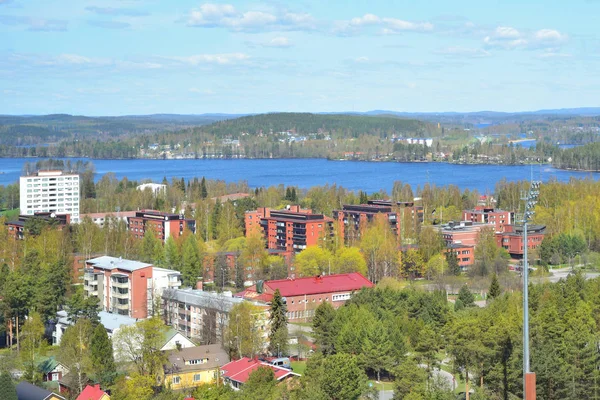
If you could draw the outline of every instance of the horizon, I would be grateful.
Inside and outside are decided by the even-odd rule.
[[[361,110],[398,110],[409,113],[471,113],[475,110],[514,113],[548,109],[581,108],[597,102],[600,91],[600,40],[595,29],[595,15],[600,14],[600,2],[580,0],[569,3],[534,1],[485,7],[473,0],[450,3],[438,0],[422,4],[399,5],[380,0],[363,3],[319,2],[312,0],[290,5],[272,2],[180,0],[176,5],[165,1],[133,0],[65,0],[54,4],[38,0],[0,0],[0,34],[4,38],[0,51],[0,113],[8,115],[43,115],[64,113],[91,116],[113,116],[167,114],[191,115],[220,113],[235,114],[260,114],[272,109],[278,112],[349,113]]]

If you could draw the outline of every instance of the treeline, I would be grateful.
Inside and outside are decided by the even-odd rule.
[[[570,148],[556,154],[553,160],[553,165],[558,168],[591,171],[600,171],[600,143],[591,143],[583,146]]]

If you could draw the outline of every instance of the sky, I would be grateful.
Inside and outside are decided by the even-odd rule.
[[[446,0],[406,1],[399,0],[255,1],[210,2],[179,0],[0,0],[0,114],[39,114],[122,115],[164,113],[193,114],[211,113],[316,112],[387,110],[412,112],[475,111],[522,111],[543,109],[600,106],[600,0],[506,0],[502,1]]]

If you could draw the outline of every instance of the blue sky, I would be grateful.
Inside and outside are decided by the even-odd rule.
[[[361,111],[380,109],[403,111],[517,111],[588,106],[599,106],[600,82],[600,0],[490,1],[380,1],[246,1],[210,2],[179,0],[0,0],[0,114],[31,114],[64,113],[92,115],[112,115],[166,113],[248,113],[276,111]]]

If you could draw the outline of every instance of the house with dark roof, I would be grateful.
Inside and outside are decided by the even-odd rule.
[[[251,358],[243,357],[243,358],[229,362],[221,368],[224,382],[229,384],[234,389],[239,390],[247,381],[251,373],[262,367],[272,369],[277,382],[281,382],[287,378],[301,376],[288,369],[276,366],[260,360]]]
[[[260,282],[235,295],[247,300],[260,301],[267,303],[271,301],[276,290],[279,290],[287,305],[287,316],[289,321],[296,321],[305,320],[314,316],[315,309],[323,302],[330,302],[334,308],[339,308],[351,297],[354,292],[364,287],[368,288],[373,287],[372,283],[360,273],[355,273],[338,274],[303,278],[276,280]]]
[[[167,362],[164,366],[164,384],[174,390],[188,389],[203,384],[209,384],[216,381],[220,375],[220,368],[229,361],[228,354],[222,348],[220,344],[207,345],[187,348],[167,352]]]
[[[41,388],[37,386],[31,384],[27,382],[21,382],[16,386],[17,396],[18,400],[65,400],[65,398],[57,394]]]

